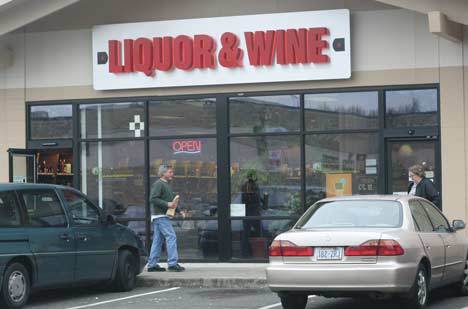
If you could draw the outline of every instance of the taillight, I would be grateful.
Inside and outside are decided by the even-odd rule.
[[[370,240],[358,246],[347,247],[344,252],[345,256],[396,256],[404,254],[404,250],[398,242],[394,240],[387,240],[384,239],[380,240]]]
[[[293,243],[289,241],[279,240],[274,240],[271,245],[269,249],[269,256],[285,256],[290,257],[297,256],[295,257],[302,256],[314,256],[314,249],[311,247],[304,247],[298,246]]]

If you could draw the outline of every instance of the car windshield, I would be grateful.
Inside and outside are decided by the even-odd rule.
[[[393,228],[400,227],[402,222],[402,208],[400,203],[395,201],[369,200],[345,200],[341,201],[318,202],[311,207],[298,222],[294,228],[298,229],[329,228]]]

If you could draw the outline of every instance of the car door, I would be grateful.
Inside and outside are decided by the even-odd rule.
[[[30,247],[36,263],[37,269],[37,286],[56,286],[60,284],[73,282],[74,278],[75,256],[75,240],[69,225],[62,205],[54,189],[35,189],[33,190],[22,190],[18,192],[21,201],[24,205],[26,212],[27,223],[25,230],[29,238]]]
[[[458,281],[463,276],[466,253],[462,244],[457,242],[457,237],[456,232],[452,232],[448,221],[435,206],[423,200],[418,201],[421,203],[428,214],[430,220],[444,242],[446,255],[443,280],[447,283]]]
[[[434,227],[422,205],[421,205],[416,198],[409,201],[409,205],[414,220],[418,229],[418,235],[424,247],[424,249],[431,264],[431,285],[434,287],[441,285],[444,272],[445,262],[445,246],[442,239],[438,233],[434,231]]]
[[[9,260],[10,260],[16,255],[23,255],[30,256],[28,237],[24,230],[24,220],[21,209],[18,202],[14,191],[0,191],[0,279]]]
[[[106,225],[101,223],[99,210],[81,194],[73,190],[61,190],[61,195],[70,217],[73,233],[76,239],[76,272],[75,277],[80,281],[89,281],[107,279],[111,278],[117,250],[115,241],[116,237],[113,234],[113,229]]]

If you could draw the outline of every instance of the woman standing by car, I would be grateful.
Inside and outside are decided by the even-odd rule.
[[[409,185],[408,190],[408,194],[418,196],[426,199],[430,201],[434,204],[440,209],[440,195],[433,182],[425,177],[425,173],[423,165],[414,165],[409,168],[409,176],[412,180]]]

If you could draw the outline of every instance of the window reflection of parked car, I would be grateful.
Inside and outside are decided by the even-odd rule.
[[[142,240],[145,244],[146,238],[146,223],[143,219],[145,218],[146,214],[144,205],[133,204],[127,206],[125,211],[117,214],[113,213],[115,216],[117,221],[126,226],[135,232]],[[132,220],[130,219],[139,218],[139,221]]]

